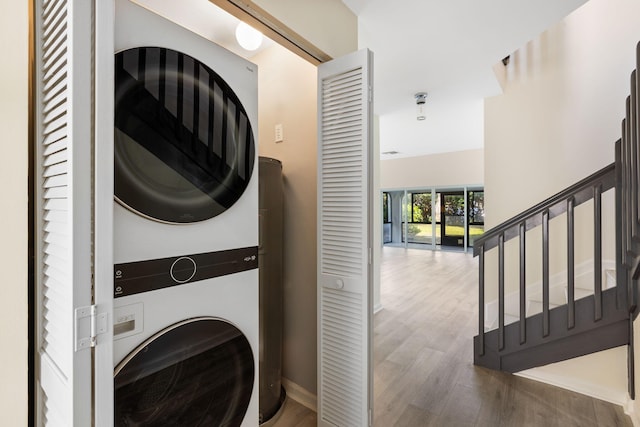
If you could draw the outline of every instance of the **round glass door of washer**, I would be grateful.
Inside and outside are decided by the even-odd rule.
[[[227,322],[213,317],[201,317],[183,321],[157,333],[134,350],[116,367],[114,375],[114,387],[115,401],[114,426],[203,426],[240,426],[245,416],[252,394],[255,372],[253,355],[249,342],[239,329]]]
[[[188,55],[168,48],[152,47],[138,47],[118,52],[115,57],[115,94],[114,189],[116,200],[129,209],[147,218],[170,223],[191,223],[215,217],[228,209],[242,196],[252,176],[256,152],[252,127],[244,107],[230,86],[207,65]]]

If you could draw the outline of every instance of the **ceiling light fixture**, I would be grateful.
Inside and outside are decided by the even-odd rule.
[[[257,30],[250,26],[244,22],[239,22],[235,32],[236,38],[241,47],[249,51],[253,51],[259,48],[262,42],[263,38],[263,34]]]
[[[427,96],[427,92],[420,92],[415,94],[415,96],[417,107],[417,120],[421,121],[426,119],[425,104]]]

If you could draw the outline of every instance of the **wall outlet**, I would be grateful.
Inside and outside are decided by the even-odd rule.
[[[283,137],[283,125],[281,124],[276,124],[275,127],[275,141],[276,143],[283,142],[284,138]]]

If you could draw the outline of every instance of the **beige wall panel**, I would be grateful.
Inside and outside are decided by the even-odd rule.
[[[0,290],[0,340],[2,347],[2,362],[0,366],[0,376],[3,384],[0,388],[0,425],[27,426],[28,381],[27,372],[28,338],[27,319],[28,313],[27,300],[28,280],[27,276],[28,210],[28,119],[29,47],[28,36],[29,20],[28,1],[5,2],[0,19],[0,42],[3,54],[3,69],[0,81],[0,114],[3,132],[2,139],[3,154],[0,158],[0,181],[4,183],[0,192],[3,203],[0,225],[1,246],[0,251],[4,275]]]
[[[283,376],[312,393],[316,393],[316,236],[316,219],[317,193],[316,188],[317,130],[317,72],[315,67],[282,47],[275,46],[251,59],[259,66],[259,155],[279,159],[283,163],[284,186],[284,333]],[[275,142],[275,124],[282,124],[284,141],[280,143]]]
[[[308,0],[254,0],[255,4],[263,9],[314,45],[332,57],[335,58],[357,50],[358,46],[357,33],[357,17],[339,0],[324,0],[320,1]]]
[[[437,186],[449,186],[482,185],[484,178],[484,154],[482,149],[435,154],[423,156],[384,160],[380,161],[380,188],[385,189],[415,188]]]

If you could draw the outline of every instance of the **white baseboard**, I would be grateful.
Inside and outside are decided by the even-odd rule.
[[[629,399],[627,393],[604,387],[600,384],[596,384],[580,381],[573,378],[569,378],[540,370],[535,368],[513,374],[515,375],[541,382],[582,394],[601,400],[621,406],[626,412],[628,408],[628,403]]]
[[[627,398],[627,401],[623,408],[624,408],[625,415],[626,414],[631,418],[633,426],[636,427],[640,427],[640,418],[637,416],[639,415],[635,410],[634,404],[634,400]]]
[[[373,307],[373,314],[376,314],[383,309],[383,308],[382,304],[378,304]]]
[[[306,389],[288,379],[283,377],[282,380],[282,384],[286,391],[287,397],[292,399],[317,413],[317,396]]]

